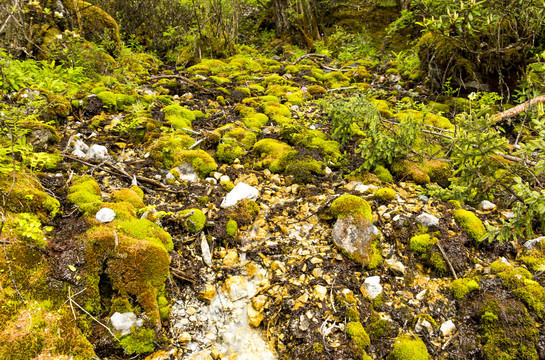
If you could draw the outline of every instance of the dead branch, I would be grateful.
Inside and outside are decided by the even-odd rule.
[[[212,90],[207,89],[195,82],[191,80],[184,76],[177,74],[173,74],[175,75],[159,75],[151,76],[150,79],[153,80],[161,79],[166,78],[172,78],[180,80],[196,87],[205,92],[210,93],[208,94],[213,94]]]
[[[534,98],[521,104],[497,114],[493,115],[491,118],[496,120],[497,122],[513,117],[529,110],[533,105],[541,103],[545,103],[545,95],[541,95]]]
[[[452,265],[452,264],[446,254],[446,253],[440,243],[441,242],[437,242],[437,245],[443,257],[447,263],[455,279],[458,279],[457,275]]]
[[[292,64],[295,65],[301,61],[307,59],[315,58],[319,58],[327,61],[331,61],[331,58],[326,55],[320,54],[314,54],[310,53],[312,54],[308,54],[301,56],[295,60]]]

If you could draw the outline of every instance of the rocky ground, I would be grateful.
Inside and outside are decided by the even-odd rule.
[[[357,136],[343,145],[331,138],[328,112],[319,103],[325,98],[367,93],[384,119],[400,119],[399,114],[409,112],[441,133],[451,132],[455,101],[431,103],[416,71],[400,63],[338,63],[311,57],[289,62],[254,55],[207,61],[178,72],[156,67],[135,86],[122,85],[107,77],[67,99],[68,112],[52,127],[34,126],[30,140],[41,153],[57,154],[55,166],[43,167],[37,177],[18,171],[15,187],[7,175],[2,182],[7,219],[2,238],[4,253],[0,260],[2,337],[1,358],[127,358],[135,356],[152,359],[405,359],[545,359],[545,335],[541,326],[544,300],[541,242],[478,242],[486,224],[498,227],[510,211],[485,202],[473,207],[423,196],[423,184],[431,182],[444,183],[446,171],[417,171],[409,166],[372,171],[352,173],[362,164],[362,155],[355,153]],[[33,222],[20,213],[36,214],[47,243],[38,244],[20,229]],[[21,100],[40,96],[40,90],[21,89],[13,106],[34,106]],[[431,109],[429,114],[416,109],[425,101]],[[81,330],[67,330],[58,325],[64,321]],[[66,347],[60,338],[72,338]]]

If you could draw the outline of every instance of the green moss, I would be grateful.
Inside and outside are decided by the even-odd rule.
[[[407,179],[411,180],[420,185],[427,185],[430,181],[430,177],[423,171],[419,168],[417,164],[408,160],[400,160],[402,161],[397,161],[392,164],[391,167],[392,172],[398,177],[403,179]]]
[[[180,212],[178,216],[180,217],[188,230],[193,233],[197,233],[203,229],[205,225],[207,220],[205,214],[201,210],[197,209],[187,209]]]
[[[378,165],[374,170],[374,174],[378,177],[379,180],[385,183],[391,183],[393,182],[393,178],[389,170],[382,166]]]
[[[346,194],[339,197],[333,201],[330,207],[330,212],[334,217],[339,218],[343,218],[349,215],[354,215],[359,214],[363,216],[366,220],[372,221],[371,207],[365,200],[360,197],[353,195]]]
[[[304,184],[313,182],[315,179],[315,175],[324,175],[323,164],[317,160],[310,158],[302,160],[296,160],[292,162],[287,166],[285,170],[285,174],[293,176],[295,182],[299,184]]]
[[[216,155],[217,159],[222,162],[232,164],[235,159],[239,158],[247,152],[241,147],[237,145],[232,143],[233,144],[220,143],[217,148]]]
[[[221,181],[220,184],[221,187],[227,192],[231,191],[235,186],[231,181]]]
[[[127,220],[136,219],[136,209],[130,203],[124,202],[119,202],[117,203],[103,203],[99,206],[99,210],[102,208],[109,208],[115,211],[115,220],[123,221]]]
[[[166,106],[162,109],[165,114],[165,118],[168,116],[176,115],[181,116],[191,121],[195,120],[195,114],[190,110],[183,107],[178,104],[172,104],[174,105],[170,105]]]
[[[407,335],[402,335],[397,338],[393,345],[392,350],[388,356],[388,360],[427,360],[431,358],[427,350],[425,343],[418,337],[414,337]]]
[[[308,86],[307,91],[313,96],[327,95],[327,90],[322,86],[318,85],[312,85]]]
[[[232,219],[229,219],[226,225],[226,232],[228,237],[235,237],[236,234],[238,230],[238,225],[236,221]]]
[[[125,202],[129,203],[136,209],[140,209],[146,206],[144,203],[141,196],[134,191],[130,189],[121,189],[113,192],[111,196],[114,202]]]
[[[277,121],[277,118],[282,119],[281,117],[291,118],[291,111],[284,105],[274,102],[268,102],[268,103],[263,104],[262,109],[265,115],[266,115],[274,121]]]
[[[420,123],[448,130],[454,131],[455,129],[454,125],[445,117],[431,113],[426,113],[421,111],[409,109],[410,110],[405,110],[396,114],[395,117],[400,121],[404,121],[410,118]]]
[[[461,209],[462,207],[461,203],[459,202],[461,201],[455,200],[450,200],[447,202],[452,208],[457,209]]]
[[[417,254],[422,255],[428,254],[431,249],[438,241],[438,239],[429,235],[431,234],[422,234],[412,237],[410,240],[410,249]]]
[[[216,163],[212,157],[206,152],[202,150],[183,150],[179,152],[178,165],[185,162],[186,162],[191,164],[193,168],[201,178],[205,178],[211,171],[215,171],[218,167]]]
[[[116,223],[117,229],[126,234],[136,239],[145,240],[161,246],[168,252],[173,251],[173,242],[170,234],[165,231],[158,225],[146,219],[132,219],[127,221],[121,221]]]
[[[155,165],[165,168],[170,169],[181,164],[180,157],[183,151],[193,145],[195,141],[190,136],[183,134],[170,134],[161,137],[149,148],[150,156],[155,163]]]
[[[75,205],[79,206],[81,211],[85,213],[96,213],[102,204],[101,197],[101,191],[99,186],[95,179],[89,176],[85,176],[75,181],[68,191],[67,200]]]
[[[358,321],[359,322],[349,322],[346,326],[346,332],[351,338],[357,346],[363,349],[370,345],[370,341],[369,337],[362,324]]]
[[[296,151],[292,149],[292,147],[285,143],[274,139],[262,139],[254,144],[253,150],[261,156],[262,160],[255,164],[259,167],[268,167],[271,172],[276,173],[283,172],[290,160],[292,160],[296,153]]]
[[[164,291],[165,282],[168,276],[170,260],[166,248],[172,248],[172,243],[165,245],[156,239],[162,235],[154,230],[153,223],[141,219],[136,222],[122,222],[117,231],[111,226],[103,225],[89,229],[83,238],[86,244],[85,281],[86,290],[82,304],[87,310],[95,313],[100,311],[100,306],[102,302],[99,287],[100,278],[106,276],[112,286],[113,296],[124,295],[134,296],[136,300],[150,319],[160,327],[160,314],[156,296]],[[138,239],[128,236],[125,232],[135,232],[135,227],[137,234],[145,239]]]
[[[237,225],[247,225],[251,224],[259,213],[259,207],[255,201],[251,200],[244,199],[237,202],[236,206],[230,207],[226,215],[228,219],[236,221]]]
[[[154,342],[156,338],[156,332],[152,329],[147,329],[142,327],[137,329],[131,334],[127,335],[120,339],[120,344],[124,350],[127,355],[142,354],[148,353],[152,352],[155,348]]]
[[[539,272],[545,270],[545,256],[539,251],[532,251],[528,254],[520,257],[520,261],[526,265],[531,271],[535,272]]]
[[[431,182],[435,182],[440,185],[447,188],[450,183],[449,179],[452,175],[451,167],[449,163],[445,161],[433,160],[426,160],[423,164],[422,169],[429,177]]]
[[[17,181],[12,190],[7,203],[7,209],[13,212],[31,212],[38,216],[39,219],[44,222],[56,216],[59,211],[60,207],[59,201],[41,190],[41,185],[33,179],[27,178],[27,179],[17,176]]]
[[[453,210],[453,215],[457,222],[464,231],[475,241],[479,242],[486,233],[486,230],[482,222],[475,214],[470,211],[465,210],[461,209]]]
[[[373,252],[371,259],[367,265],[367,269],[371,270],[377,268],[382,262],[383,258],[381,254],[380,243],[380,237],[377,237],[373,242],[372,244]]]
[[[462,278],[454,280],[449,287],[453,295],[456,299],[461,300],[465,298],[471,291],[477,291],[481,289],[478,282],[478,278]]]
[[[389,202],[394,199],[395,199],[396,195],[396,193],[393,189],[387,188],[382,188],[378,190],[374,193],[375,200],[376,199],[383,202]]]
[[[240,92],[240,93],[244,94],[245,97],[249,97],[251,96],[251,92],[250,88],[246,87],[236,87],[235,90]]]

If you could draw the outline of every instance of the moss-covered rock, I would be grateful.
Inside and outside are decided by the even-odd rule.
[[[179,160],[182,152],[190,147],[195,141],[189,135],[175,133],[163,136],[156,141],[154,143],[149,149],[151,159],[155,162],[155,165],[163,168],[170,169],[180,164]]]
[[[393,182],[393,178],[389,170],[382,166],[378,165],[373,171],[380,181],[386,183],[391,183]]]
[[[267,167],[272,173],[279,173],[284,171],[289,162],[293,159],[297,152],[292,147],[285,143],[275,139],[262,139],[254,144],[253,151],[260,155],[262,160],[255,164],[259,167]]]
[[[80,210],[85,213],[96,213],[102,204],[100,187],[94,178],[90,176],[83,176],[75,181],[68,191],[67,200],[73,204],[79,206]]]
[[[324,175],[324,167],[322,163],[314,159],[310,158],[307,158],[302,160],[295,160],[288,165],[285,170],[285,174],[293,176],[294,181],[299,184],[303,184],[310,183],[314,180],[316,175]]]
[[[82,25],[83,34],[88,40],[100,42],[103,41],[108,44],[107,49],[115,54],[118,54],[122,47],[118,26],[115,20],[103,10],[92,4],[82,0],[62,0],[62,4],[78,21]]]
[[[372,221],[372,217],[371,208],[369,204],[362,198],[358,196],[346,194],[339,197],[332,202],[330,208],[330,213],[336,218],[343,218],[349,215],[362,215],[366,220]]]
[[[482,222],[475,214],[470,211],[465,210],[461,209],[453,210],[453,215],[457,222],[464,231],[475,241],[479,242],[486,233],[486,230]]]
[[[218,167],[216,163],[212,157],[206,152],[202,150],[183,150],[179,152],[179,157],[175,163],[176,166],[182,163],[187,163],[191,164],[193,168],[201,178],[205,178],[210,172],[215,171]]]
[[[145,205],[141,195],[131,189],[122,189],[112,192],[111,198],[115,202],[127,202],[131,204],[136,210],[143,208]]]
[[[357,346],[363,349],[370,345],[370,339],[361,322],[356,322],[352,321],[354,322],[349,322],[346,326],[346,332],[351,338]]]
[[[429,177],[431,182],[435,182],[443,187],[448,187],[450,183],[449,179],[452,175],[451,167],[449,163],[445,161],[435,160],[426,160],[423,164],[422,169]]]
[[[131,220],[116,222],[116,228],[120,231],[135,239],[144,240],[161,246],[168,252],[173,251],[173,242],[170,234],[165,231],[158,225],[146,219],[129,219]]]
[[[388,188],[382,188],[378,190],[374,193],[375,200],[376,199],[383,202],[389,202],[394,199],[395,199],[396,195],[396,194],[395,190]]]
[[[206,216],[201,210],[197,209],[188,209],[181,211],[178,215],[184,225],[184,227],[192,233],[196,233],[202,230],[206,223]]]
[[[418,164],[415,163],[408,160],[402,160],[394,162],[391,166],[391,169],[395,176],[401,179],[406,179],[411,180],[420,185],[425,185],[430,182],[430,178],[424,171],[419,168]]]
[[[9,211],[17,213],[30,213],[35,214],[43,223],[57,215],[60,209],[60,204],[58,200],[44,192],[42,186],[35,178],[26,175],[18,174],[16,177],[16,181],[8,199],[6,206]],[[0,188],[7,194],[11,186],[11,176],[0,179]]]
[[[86,246],[85,281],[87,290],[85,294],[85,308],[92,313],[100,312],[101,296],[99,285],[101,276],[106,276],[109,280],[113,291],[118,294],[134,296],[138,304],[156,325],[160,327],[160,314],[157,300],[158,294],[163,293],[166,280],[168,276],[170,260],[165,245],[159,241],[148,241],[148,233],[155,237],[159,234],[151,224],[156,225],[148,221],[136,223],[138,232],[132,226],[136,224],[124,223],[119,228],[117,233],[113,227],[105,225],[92,228],[82,237]],[[137,239],[127,235],[125,231],[141,235],[146,239]]]
[[[469,293],[473,291],[477,291],[481,289],[479,285],[478,278],[461,278],[455,280],[451,283],[449,287],[453,295],[456,299],[461,300],[465,298]]]
[[[425,344],[419,337],[415,337],[408,335],[402,335],[397,337],[393,345],[392,350],[389,354],[387,358],[389,360],[428,360],[431,358],[429,354]]]

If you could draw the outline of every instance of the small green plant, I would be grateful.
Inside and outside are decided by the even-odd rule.
[[[42,248],[46,246],[46,241],[43,232],[41,228],[41,224],[37,216],[29,213],[20,213],[15,220],[15,233],[26,243],[37,246]]]

